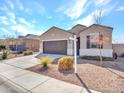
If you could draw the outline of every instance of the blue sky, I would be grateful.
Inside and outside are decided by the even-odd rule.
[[[7,35],[9,36],[14,35],[18,32],[18,35],[25,35],[29,33],[31,34],[35,34],[40,35],[48,29],[53,26],[56,26],[62,28],[66,30],[70,29],[71,27],[77,24],[82,24],[88,26],[96,22],[94,20],[94,15],[96,15],[101,8],[102,12],[102,19],[101,23],[104,25],[110,26],[114,28],[113,33],[113,42],[117,43],[124,43],[124,0],[0,0],[0,37]]]

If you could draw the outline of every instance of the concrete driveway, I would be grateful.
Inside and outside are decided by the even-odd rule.
[[[47,57],[51,57],[52,59],[56,59],[64,56],[66,55],[56,54],[47,54],[41,53],[37,55],[36,58]]]
[[[14,66],[20,68],[25,69],[36,65],[39,64],[37,60],[38,59],[34,57],[37,55],[32,55],[28,56],[20,57],[15,58],[2,61],[1,62]]]

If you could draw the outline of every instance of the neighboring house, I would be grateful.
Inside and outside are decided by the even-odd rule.
[[[29,34],[25,36],[20,36],[17,38],[16,39],[14,38],[5,39],[4,42],[4,44],[5,46],[13,51],[21,51],[28,50],[37,51],[35,52],[39,51],[40,43],[39,36],[31,34]]]
[[[64,30],[54,26],[40,36],[41,43],[40,45],[40,49],[41,53],[59,54],[64,54],[71,55],[75,54],[73,52],[73,41],[69,40],[69,37],[73,37],[74,34],[77,35],[77,54],[80,56],[99,56],[101,50],[102,55],[108,57],[112,57],[113,52],[112,47],[112,32],[113,28],[101,25],[95,24],[92,25],[88,27],[78,24],[68,31]],[[100,46],[103,49],[99,49]]]
[[[12,39],[8,39],[7,42],[6,47],[12,50],[13,51],[21,51],[25,50],[25,48],[23,44],[23,40],[19,38],[14,39],[16,38],[10,38]]]
[[[124,44],[113,44],[112,47],[113,47],[113,51],[116,53],[117,53],[118,56],[120,56],[124,55]]]
[[[25,49],[28,49],[34,51],[39,51],[40,45],[40,40],[39,36],[31,34],[30,34],[26,35],[26,36],[22,38],[23,42],[23,44],[25,47]]]
[[[23,38],[31,39],[38,40],[40,39],[38,35],[30,34],[25,35],[27,36],[23,36]]]

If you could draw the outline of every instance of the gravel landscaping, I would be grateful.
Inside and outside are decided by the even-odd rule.
[[[79,64],[78,65],[78,75],[74,74],[74,70],[73,69],[69,71],[64,71],[62,72],[58,71],[58,69],[57,64],[50,64],[48,68],[42,68],[42,65],[38,65],[30,68],[28,68],[28,70],[41,74],[45,75],[61,80],[78,85],[98,91],[105,93],[124,93],[124,73],[123,69],[119,69],[118,64],[113,63],[111,62],[105,63],[104,62],[103,67],[102,67],[98,65],[98,62],[85,60],[78,60],[83,63]],[[115,73],[108,68],[114,69],[112,70],[116,70],[121,73],[118,73],[120,74]]]

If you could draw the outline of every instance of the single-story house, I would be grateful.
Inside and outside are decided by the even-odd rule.
[[[29,34],[25,36],[20,36],[17,38],[10,38],[2,40],[4,42],[0,45],[5,45],[7,49],[8,48],[11,49],[13,51],[19,51],[30,50],[38,52],[39,51],[40,43],[39,36],[31,34]]]
[[[40,47],[40,39],[38,35],[28,34],[22,38],[24,47],[26,48],[24,49],[28,49],[33,51],[38,52]]]
[[[77,37],[77,54],[80,56],[99,56],[100,52],[102,55],[103,56],[108,57],[112,57],[113,53],[112,44],[112,32],[113,28],[111,27],[101,25],[97,24],[94,24],[88,27],[87,27],[83,25],[77,24],[71,29],[67,31],[60,28],[54,26],[49,29],[44,33],[40,36],[40,51],[41,53],[58,54],[72,55],[74,54],[73,51],[74,50],[73,45],[73,40],[72,42],[69,38],[74,36],[75,34]]]

